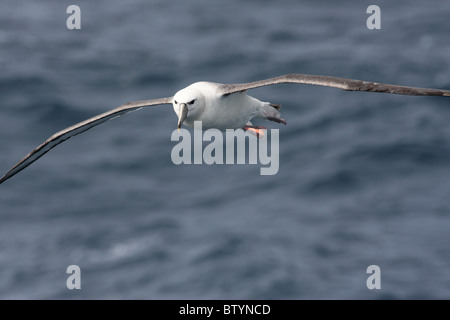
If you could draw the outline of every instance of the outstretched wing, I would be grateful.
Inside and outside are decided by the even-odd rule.
[[[151,100],[145,100],[130,102],[109,111],[93,117],[60,131],[54,134],[43,143],[29,153],[0,179],[0,184],[13,176],[37,160],[57,145],[72,137],[90,129],[95,126],[126,113],[140,109],[144,107],[166,104],[172,104],[172,97],[168,98],[164,98]]]
[[[365,81],[336,77],[319,75],[297,74],[289,74],[273,78],[242,84],[226,84],[219,86],[218,90],[219,94],[226,95],[238,92],[243,92],[249,89],[277,84],[288,83],[293,83],[315,85],[338,88],[349,91],[360,91],[377,92],[406,95],[429,96],[450,96],[450,90],[445,90],[402,86]]]

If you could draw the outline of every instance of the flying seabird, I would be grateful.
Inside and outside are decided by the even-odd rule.
[[[178,130],[183,124],[192,127],[195,121],[202,121],[202,129],[215,128],[222,130],[240,128],[253,131],[257,134],[265,127],[253,126],[250,120],[254,118],[261,118],[280,123],[286,124],[285,120],[280,118],[279,105],[263,102],[246,94],[247,90],[270,85],[288,83],[306,84],[337,88],[348,91],[360,91],[422,96],[450,96],[450,90],[431,89],[394,85],[329,76],[300,74],[289,74],[264,80],[240,84],[224,84],[208,82],[197,82],[179,91],[172,97],[149,100],[133,101],[69,127],[54,134],[43,143],[33,150],[21,160],[0,179],[0,184],[4,182],[31,164],[60,143],[95,126],[126,113],[145,107],[168,104],[172,104],[175,112],[178,117]]]

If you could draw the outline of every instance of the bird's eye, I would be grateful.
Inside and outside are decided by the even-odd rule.
[[[195,99],[189,102],[187,103],[190,105],[192,105],[195,101],[197,99]]]
[[[175,99],[174,102],[175,104],[179,104],[178,103]]]

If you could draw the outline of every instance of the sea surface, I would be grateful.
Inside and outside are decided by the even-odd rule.
[[[254,97],[282,105],[281,113],[288,126],[260,120],[254,123],[279,130],[279,172],[274,175],[260,175],[261,165],[175,165],[170,158],[175,144],[170,138],[178,120],[171,106],[159,106],[136,111],[94,128],[63,143],[16,176],[0,185],[0,299],[450,299],[450,98],[404,96],[339,90],[305,85],[278,85],[249,91]],[[68,30],[66,8],[75,1],[59,0],[17,0],[0,2],[0,170],[2,174],[56,131],[130,101],[166,97],[194,82],[204,80],[225,83],[242,83],[290,73],[321,74],[403,85],[450,89],[450,1],[263,1],[165,1],[76,1],[81,10],[81,30]],[[368,30],[366,8],[373,3],[381,7],[381,30]],[[68,290],[66,284],[70,264],[81,268],[81,290]],[[367,289],[368,266],[379,265],[381,289]]]

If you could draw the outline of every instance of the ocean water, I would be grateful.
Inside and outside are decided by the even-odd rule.
[[[248,92],[262,100],[282,104],[282,117],[288,120],[288,126],[260,121],[256,123],[280,130],[279,172],[273,176],[260,176],[260,165],[173,165],[170,152],[176,143],[169,139],[178,121],[170,105],[150,108],[115,119],[65,142],[0,187],[0,299],[432,299],[450,299],[450,99],[439,97],[412,97],[374,93],[348,92],[331,88],[282,84]],[[170,96],[190,83],[203,80],[227,83],[247,82],[288,73],[322,74],[404,85],[450,89],[450,1],[376,1],[381,9],[381,30],[369,30],[366,26],[368,1],[236,1],[86,1],[77,3],[81,9],[81,30],[66,29],[68,0],[18,0],[0,3],[0,170],[4,173],[21,158],[56,131],[129,101]],[[67,266],[78,265],[81,270],[81,290],[67,290]],[[369,265],[381,267],[381,289],[369,290],[366,285]]]

